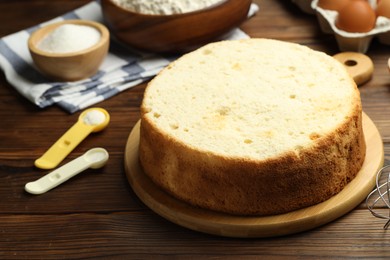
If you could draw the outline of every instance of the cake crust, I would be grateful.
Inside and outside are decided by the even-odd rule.
[[[365,155],[365,145],[361,122],[361,112],[349,119],[358,127],[350,127],[350,122],[339,128],[334,134],[322,139],[317,145],[309,149],[301,151],[300,156],[293,152],[287,153],[276,158],[258,162],[241,158],[228,158],[198,151],[168,138],[162,133],[155,130],[148,120],[142,121],[140,133],[140,160],[144,171],[156,184],[175,197],[198,207],[239,215],[271,215],[284,213],[317,204],[326,200],[338,193],[354,178],[362,166]],[[345,135],[351,136],[348,140],[343,139]]]
[[[261,216],[285,213],[323,202],[341,191],[358,173],[364,161],[366,149],[362,125],[362,110],[359,93],[356,86],[351,78],[346,77],[347,84],[355,90],[351,98],[351,102],[347,104],[350,108],[347,114],[343,115],[343,120],[337,123],[333,129],[319,134],[314,133],[310,135],[311,142],[296,149],[290,149],[274,155],[258,159],[252,156],[239,156],[202,149],[195,143],[188,142],[174,135],[175,127],[168,131],[159,125],[160,116],[152,116],[151,104],[146,100],[141,107],[141,120],[139,153],[141,165],[144,171],[151,180],[171,195],[192,205],[203,208],[231,214],[244,215],[257,215]],[[145,97],[149,95],[148,88],[154,88],[152,81],[146,90]],[[161,73],[169,73],[169,66]]]

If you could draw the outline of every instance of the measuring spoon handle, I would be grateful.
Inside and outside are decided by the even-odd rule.
[[[35,194],[41,194],[46,192],[52,189],[71,178],[81,172],[89,168],[93,163],[93,162],[86,160],[84,155],[77,158],[59,168],[48,174],[33,182],[30,182],[25,185],[25,190],[30,193]]]
[[[36,167],[43,169],[52,169],[56,167],[74,148],[94,130],[94,126],[88,125],[78,121],[53,144],[40,158],[36,159],[34,163]]]

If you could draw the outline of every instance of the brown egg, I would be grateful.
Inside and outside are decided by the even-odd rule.
[[[377,7],[376,12],[378,16],[383,16],[389,18],[390,18],[390,0],[382,0],[378,3]]]
[[[340,10],[338,16],[336,20],[336,25],[338,28],[347,32],[368,32],[372,30],[375,26],[376,20],[376,14],[374,10],[367,1],[363,0],[353,0],[348,3]]]
[[[318,2],[318,6],[322,8],[322,9],[338,11],[344,7],[347,4],[351,1],[354,1],[352,0],[319,0]]]

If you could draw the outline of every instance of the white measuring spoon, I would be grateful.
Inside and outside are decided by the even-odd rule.
[[[36,167],[43,169],[52,169],[59,165],[59,164],[76,146],[92,132],[97,132],[103,130],[108,124],[110,120],[110,117],[107,111],[101,108],[90,108],[81,113],[79,117],[77,122],[62,136],[39,158],[34,163]]]
[[[97,169],[103,167],[106,163],[109,157],[108,153],[105,149],[101,148],[93,148],[88,151],[81,156],[77,158],[57,169],[48,174],[33,182],[30,182],[25,185],[25,190],[30,193],[36,195],[44,193],[54,188],[81,172],[89,168]]]

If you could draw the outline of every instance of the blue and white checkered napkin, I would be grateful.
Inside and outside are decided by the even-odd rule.
[[[36,70],[29,52],[27,42],[30,34],[43,25],[68,19],[76,19],[93,20],[103,23],[103,18],[101,8],[99,2],[93,1],[73,11],[49,21],[33,27],[7,36],[0,39],[0,67],[4,72],[7,80],[22,95],[35,104],[42,108],[56,104],[71,113],[81,110],[111,97],[123,91],[139,84],[149,79],[154,76],[163,68],[177,57],[165,57],[154,54],[129,51],[112,41],[109,52],[97,74],[87,79],[75,82],[50,82]],[[249,36],[237,28],[224,37],[227,39],[237,39],[248,38]],[[255,14],[258,10],[258,6],[253,3],[248,16]]]

